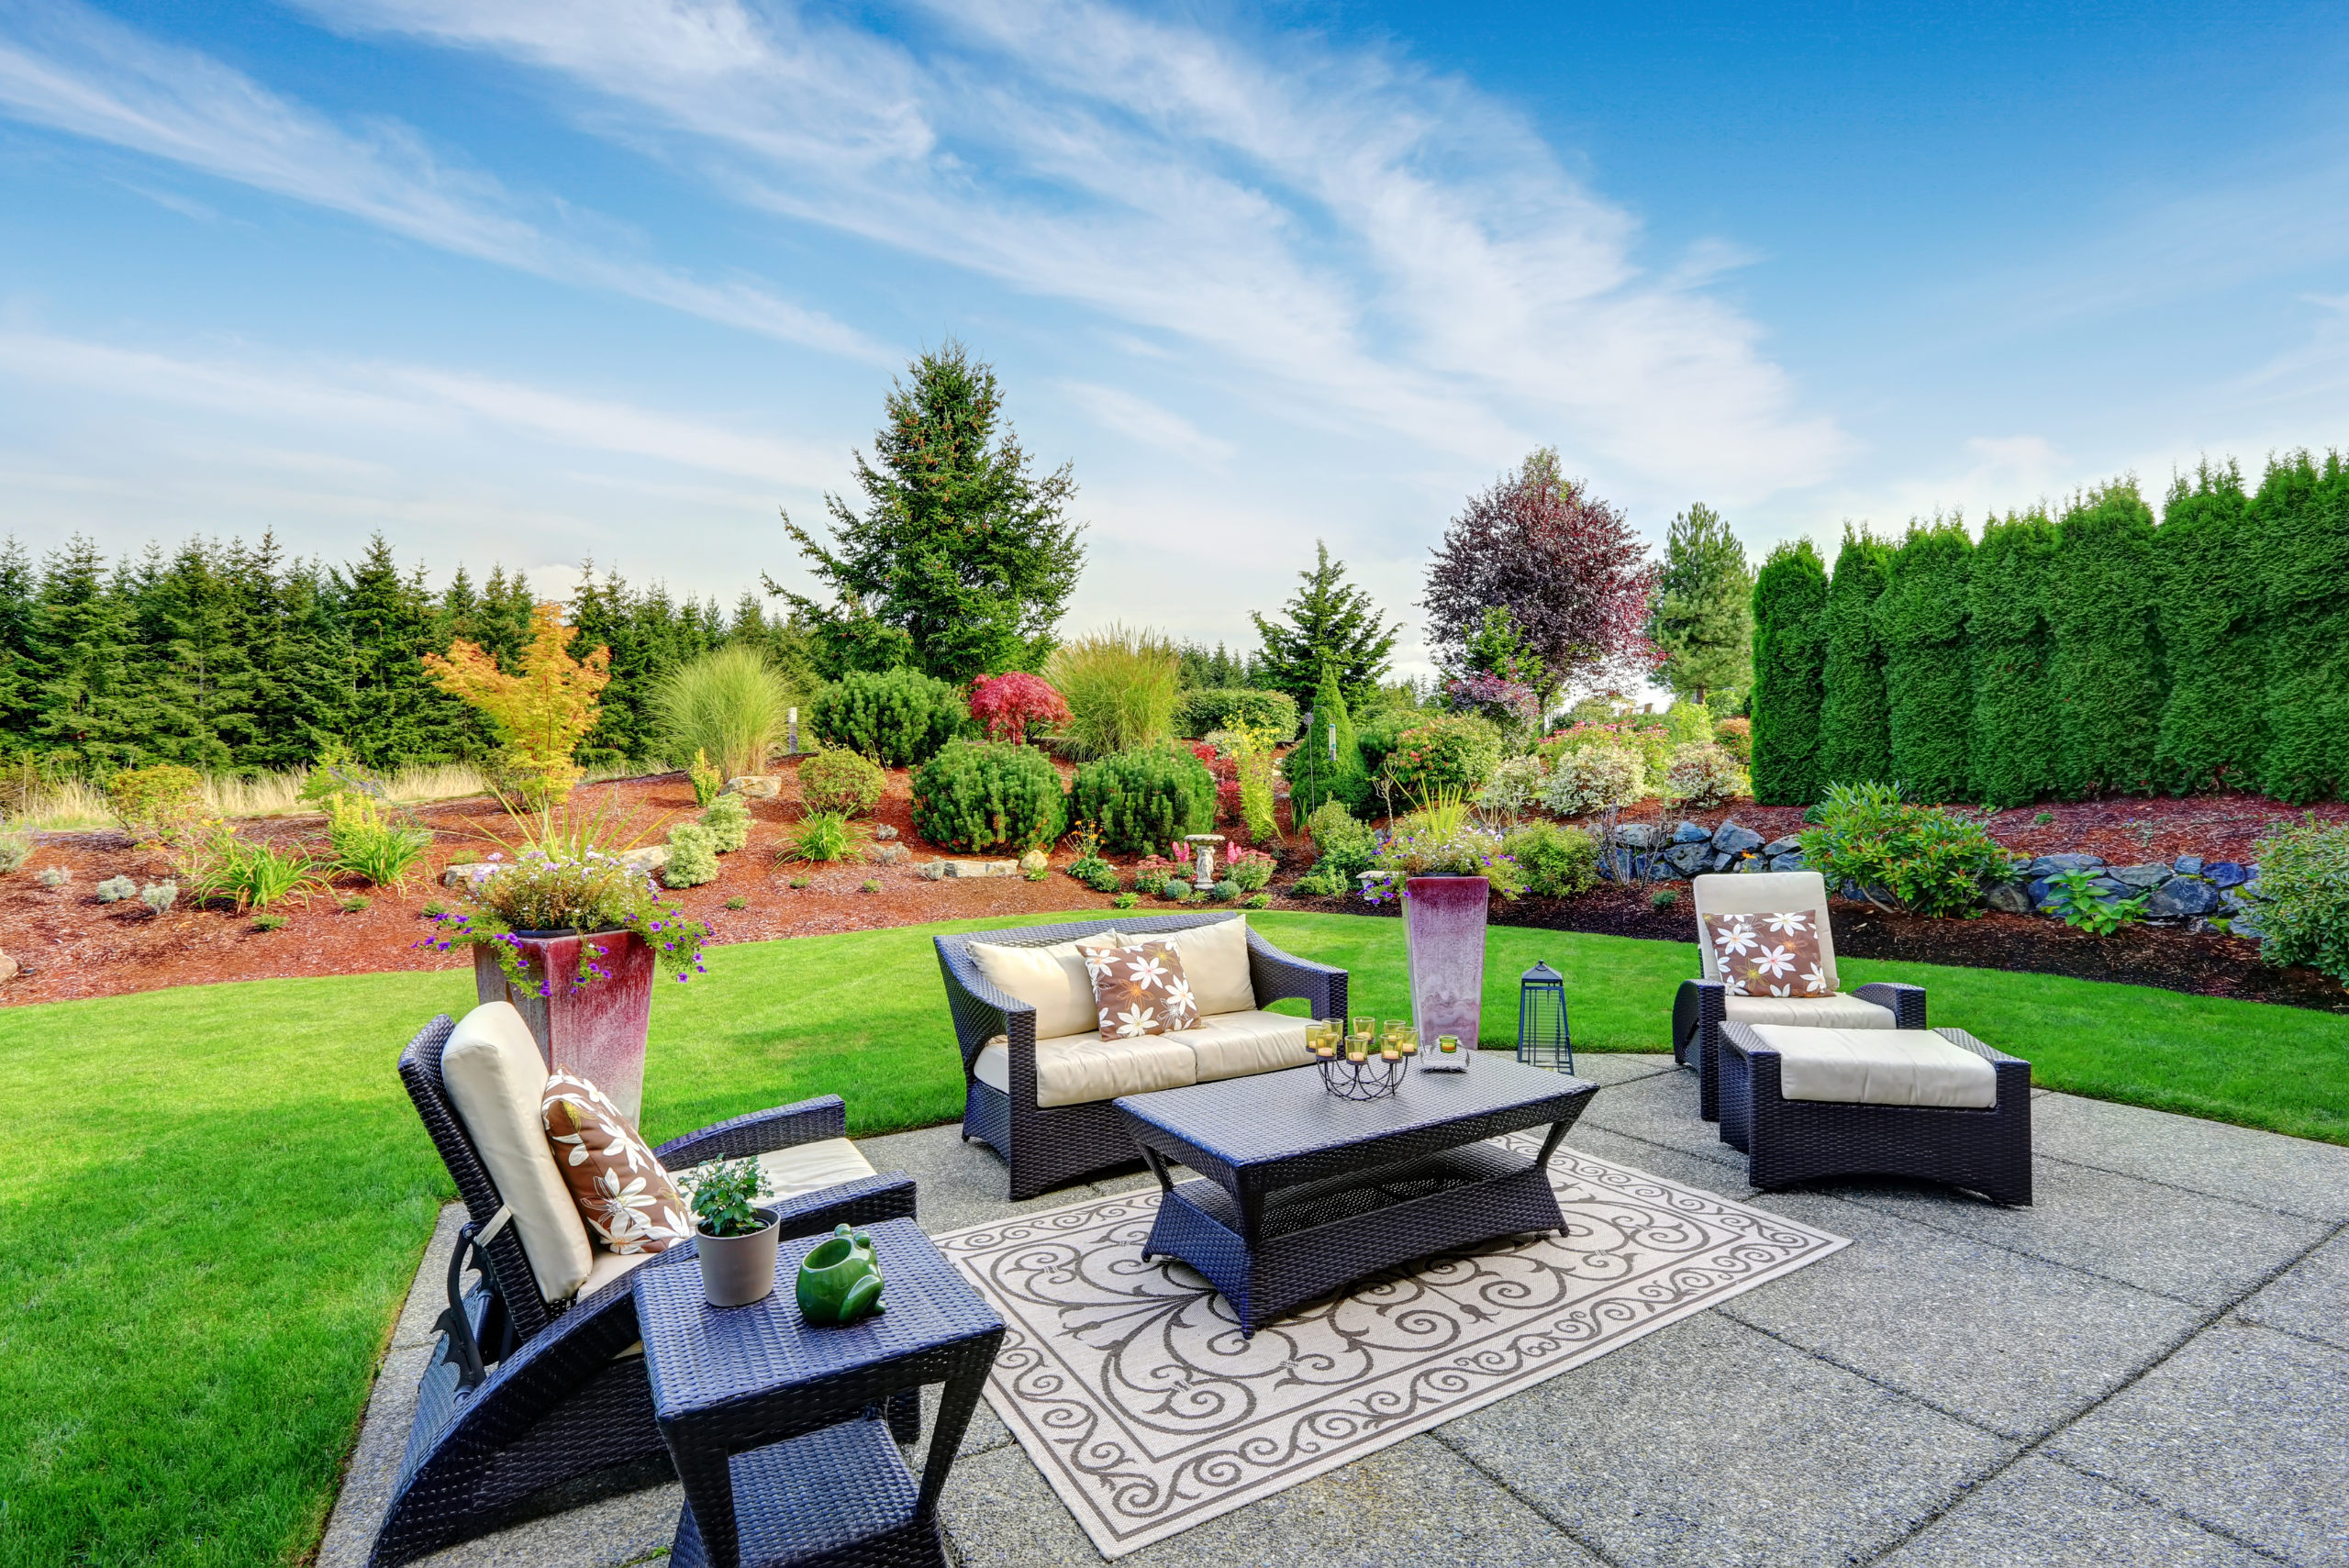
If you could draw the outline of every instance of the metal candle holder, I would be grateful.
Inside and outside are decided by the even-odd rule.
[[[1410,1059],[1403,1056],[1390,1062],[1375,1051],[1362,1062],[1353,1062],[1342,1052],[1332,1058],[1317,1058],[1317,1064],[1327,1092],[1350,1101],[1366,1101],[1394,1095],[1405,1077]]]

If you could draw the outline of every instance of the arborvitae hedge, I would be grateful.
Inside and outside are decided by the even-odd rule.
[[[2216,470],[2205,462],[2190,484],[2181,474],[2173,484],[2155,539],[2162,579],[2158,619],[2171,682],[2155,747],[2156,784],[2178,794],[2220,785],[2257,788],[2267,748],[2265,693],[2267,683],[2266,592],[2252,507],[2233,463]]]
[[[1982,804],[2002,808],[2032,803],[2055,788],[2059,726],[2053,675],[2053,636],[2046,607],[2057,547],[2056,528],[2043,512],[2034,511],[1987,521],[1973,558],[1968,596],[1972,647],[1973,704],[1969,744],[1970,791]]]
[[[1829,593],[1828,573],[1808,539],[1777,545],[1756,576],[1753,596],[1753,679],[1752,695],[1752,777],[1755,799],[1765,805],[1806,805],[1820,797],[1818,753],[1824,690],[1825,639],[1824,615]]]
[[[2337,452],[2327,454],[2321,467],[2304,451],[2271,464],[2254,506],[2261,574],[2265,581],[2268,660],[2266,702],[2270,738],[2261,775],[2266,793],[2295,804],[2339,794],[2349,780],[2349,473]]]
[[[1972,702],[1972,662],[1966,636],[1972,541],[1960,517],[1937,517],[1930,524],[1912,523],[1906,539],[1891,555],[1884,591],[1876,600],[1872,617],[1885,660],[1891,777],[1900,782],[1913,799],[1934,804],[1961,799],[1969,793],[1968,737]]]
[[[1874,626],[1873,608],[1886,584],[1890,549],[1867,534],[1847,530],[1831,578],[1826,606],[1825,695],[1822,709],[1819,761],[1819,784],[1890,779],[1889,723],[1881,647]]]
[[[2154,754],[2164,689],[2155,614],[2160,593],[2154,517],[2131,480],[2122,480],[2076,497],[2058,524],[2059,545],[2051,600],[2056,693],[2062,720],[2057,771],[2059,789],[2074,797],[2102,791],[2151,791],[2154,780]]]

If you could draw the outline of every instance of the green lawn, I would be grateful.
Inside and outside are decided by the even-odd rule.
[[[0,1563],[250,1565],[296,1561],[316,1545],[377,1358],[448,1184],[391,1070],[403,1041],[431,1014],[469,1005],[470,974],[450,973],[263,982],[0,1009],[0,1069],[22,1137],[0,1180]],[[959,1072],[929,935],[1031,920],[1025,918],[829,936],[718,949],[707,981],[659,990],[648,1067],[648,1134],[661,1140],[724,1117],[819,1092],[842,1093],[859,1133],[931,1124],[960,1114]],[[1847,961],[1849,979],[1907,978],[1931,985],[1934,1016],[2032,1059],[2039,1081],[2057,1087],[2349,1143],[2349,1018],[2054,978]],[[1581,1051],[1664,1051],[1672,988],[1695,964],[1687,945],[1495,928],[1489,944],[1486,1040],[1500,1044],[1514,1030],[1516,974],[1542,957],[1567,976],[1575,1042]],[[1350,969],[1357,1011],[1401,1010],[1401,927],[1393,918],[1265,913],[1253,920],[1279,946]]]

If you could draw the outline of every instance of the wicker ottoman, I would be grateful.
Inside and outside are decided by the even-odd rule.
[[[1902,1030],[1818,1029],[1729,1022],[1720,1030],[1720,1138],[1749,1156],[1751,1184],[1766,1190],[1823,1176],[1896,1175],[1936,1181],[1980,1192],[1999,1204],[2028,1205],[2032,1200],[2029,1062],[1996,1051],[1961,1029]]]

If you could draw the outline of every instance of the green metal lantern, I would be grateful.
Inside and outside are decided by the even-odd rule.
[[[1574,1065],[1563,976],[1541,961],[1520,976],[1520,1001],[1517,1057],[1520,1062],[1572,1073]]]

